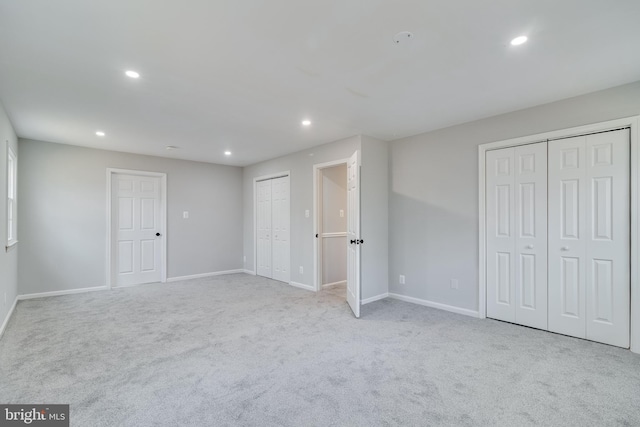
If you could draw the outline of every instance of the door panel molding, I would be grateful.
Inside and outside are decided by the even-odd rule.
[[[112,188],[113,176],[117,174],[141,176],[142,177],[152,177],[160,179],[160,220],[159,229],[162,236],[160,240],[160,263],[161,261],[160,270],[161,282],[166,282],[167,278],[167,241],[166,237],[167,223],[167,173],[113,168],[106,168],[106,227],[107,231],[106,254],[106,288],[110,289],[114,287],[115,279],[113,270],[115,261],[113,249],[112,228],[112,197],[113,193]]]
[[[486,249],[486,207],[486,153],[492,150],[566,138],[616,130],[626,128],[630,128],[630,186],[631,190],[630,209],[631,221],[630,225],[631,255],[631,280],[630,347],[633,352],[640,353],[640,252],[639,248],[640,238],[640,199],[638,195],[640,187],[640,178],[639,169],[640,159],[639,140],[640,116],[633,116],[624,118],[526,136],[484,144],[478,145],[478,161],[479,173],[478,177],[479,251],[478,266],[479,270],[478,287],[478,315],[481,319],[486,317],[487,258]],[[594,161],[600,163],[606,163],[608,159],[606,150],[601,147],[594,147]],[[574,160],[568,152],[564,160],[568,168]]]

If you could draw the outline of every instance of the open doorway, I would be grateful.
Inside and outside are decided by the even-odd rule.
[[[317,237],[316,252],[316,290],[333,294],[346,300],[347,294],[347,160],[340,161],[323,164],[315,166],[316,196],[315,213]]]

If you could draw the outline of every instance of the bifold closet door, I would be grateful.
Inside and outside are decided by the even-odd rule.
[[[287,176],[271,180],[272,210],[272,278],[284,282],[289,282],[290,278],[290,232],[289,228],[290,216],[289,189],[289,177]]]
[[[272,182],[270,180],[256,182],[256,228],[257,232],[256,263],[256,274],[262,276],[272,278]]]
[[[542,329],[547,329],[547,148],[547,142],[532,144],[486,152],[487,284],[487,316],[493,318]]]
[[[549,330],[556,332],[623,347],[629,347],[630,265],[629,130],[625,129],[549,142]]]

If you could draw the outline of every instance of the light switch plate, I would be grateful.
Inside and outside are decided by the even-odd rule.
[[[183,211],[183,219],[188,219],[189,217],[189,212],[187,211]]]
[[[310,217],[310,212],[309,210],[305,210],[305,217],[308,218]]]

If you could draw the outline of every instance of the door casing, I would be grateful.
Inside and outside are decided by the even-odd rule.
[[[313,168],[313,221],[314,233],[319,233],[320,227],[319,225],[322,223],[322,204],[320,199],[322,196],[321,181],[322,183],[322,170],[341,165],[347,166],[349,159],[346,159],[341,159],[323,163],[315,164]],[[314,250],[314,283],[313,287],[316,292],[320,291],[322,286],[321,279],[322,253],[320,246],[321,239],[319,238],[315,238]]]

